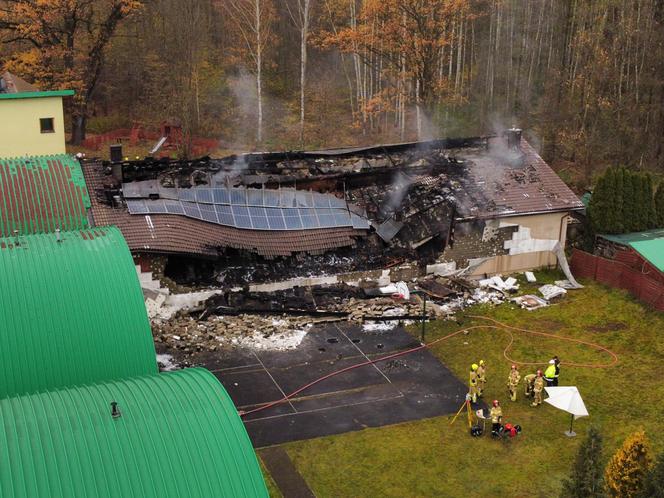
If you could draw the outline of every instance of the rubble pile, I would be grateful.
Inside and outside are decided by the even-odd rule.
[[[381,287],[376,285],[360,287],[341,284],[294,288],[264,292],[241,290],[211,293],[207,300],[188,309],[182,309],[171,315],[160,315],[153,319],[153,332],[158,349],[182,353],[177,356],[186,358],[200,352],[212,352],[240,347],[274,350],[287,350],[297,347],[314,324],[339,321],[350,321],[362,326],[363,331],[370,333],[382,333],[401,325],[408,325],[420,320],[424,308],[422,300],[426,298],[426,320],[451,319],[460,311],[476,304],[499,305],[505,302],[513,302],[526,309],[530,310],[549,305],[549,300],[529,294],[516,296],[520,286],[515,278],[496,276],[476,282],[458,277],[415,279],[408,284],[400,282]],[[566,291],[559,286],[545,285],[539,289],[544,294],[553,289],[556,297]],[[182,297],[179,301],[195,303],[195,299]]]
[[[212,352],[237,346],[259,347],[263,349],[290,349],[297,346],[313,323],[312,318],[302,317],[283,317],[250,315],[228,316],[210,316],[206,321],[199,321],[183,313],[179,313],[169,321],[159,320],[153,321],[153,333],[156,345],[161,345],[168,350],[177,350],[186,353],[206,351]]]

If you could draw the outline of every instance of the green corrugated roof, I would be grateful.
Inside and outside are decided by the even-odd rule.
[[[15,230],[22,234],[53,232],[57,229],[64,230],[84,229],[88,226],[87,211],[90,207],[90,199],[79,162],[68,154],[0,159],[0,236],[11,236]]]
[[[664,229],[656,229],[647,231],[615,235],[602,234],[601,237],[619,244],[631,247],[658,269],[664,272]]]
[[[54,91],[47,91],[27,92],[5,93],[0,93],[0,100],[18,99],[39,98],[54,97],[58,97],[73,96],[76,92],[73,90],[56,90]]]
[[[157,372],[155,352],[143,298],[131,254],[119,230],[113,227],[61,233],[61,242],[57,242],[56,233],[0,238],[0,398],[11,395],[153,373]]]
[[[129,498],[268,497],[267,492],[256,457],[244,427],[228,395],[214,376],[203,369],[188,369],[182,371],[129,379],[0,400],[0,422],[4,428],[0,433],[0,496],[22,498],[78,497],[82,498],[115,497]],[[121,414],[119,418],[111,418],[111,401],[116,401]]]
[[[585,192],[581,197],[581,201],[587,209],[588,205],[589,207],[590,200],[592,197],[592,193],[590,192]]]

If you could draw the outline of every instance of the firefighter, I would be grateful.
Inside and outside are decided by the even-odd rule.
[[[479,365],[477,370],[478,384],[478,396],[482,396],[485,388],[486,380],[486,366],[484,360],[480,360]]]
[[[533,394],[533,388],[535,380],[537,376],[536,374],[529,374],[524,377],[524,385],[525,391],[524,393],[526,397],[531,397]]]
[[[477,403],[478,391],[478,378],[477,374],[478,366],[477,364],[472,364],[470,369],[469,380],[469,393],[471,397],[473,403]]]
[[[510,373],[508,377],[507,384],[510,396],[511,401],[516,401],[517,397],[517,390],[519,382],[521,377],[516,365],[512,364]]]
[[[534,397],[533,402],[530,406],[539,406],[542,402],[542,392],[544,388],[545,384],[544,378],[542,376],[542,371],[538,369],[537,376],[534,383],[533,388]]]
[[[544,373],[544,378],[546,382],[547,387],[550,387],[554,385],[556,371],[555,360],[551,359]]]
[[[502,420],[502,410],[500,404],[498,400],[494,400],[493,405],[490,411],[490,415],[492,423],[492,435],[498,435],[501,426]]]
[[[559,377],[560,371],[560,361],[558,357],[559,356],[554,356],[553,359],[555,363],[555,374],[554,379],[553,386],[558,386]]]

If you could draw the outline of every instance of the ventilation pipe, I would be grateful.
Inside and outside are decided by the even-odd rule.
[[[505,135],[506,135],[509,149],[514,150],[520,150],[520,145],[522,134],[522,129],[517,128],[514,126],[510,129],[506,130]]]
[[[112,412],[111,414],[114,419],[121,417],[121,413],[118,407],[118,403],[114,401],[112,402],[111,403]]]

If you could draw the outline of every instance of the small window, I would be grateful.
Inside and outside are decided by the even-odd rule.
[[[40,127],[41,133],[54,133],[54,118],[40,118]]]

